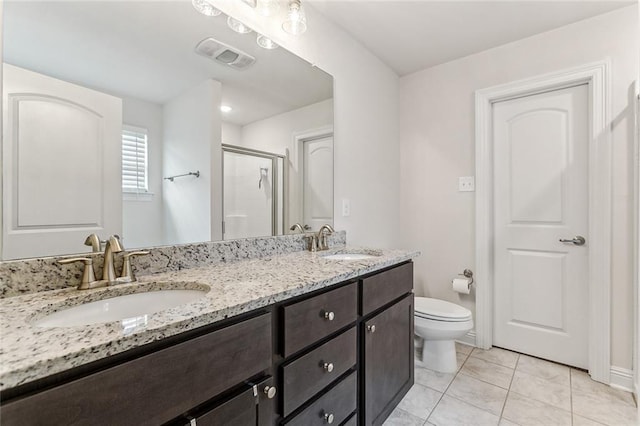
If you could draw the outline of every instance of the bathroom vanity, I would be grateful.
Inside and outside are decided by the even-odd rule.
[[[117,424],[324,425],[381,425],[413,384],[413,253],[388,250],[371,259],[352,261],[327,260],[321,254],[304,252],[144,276],[139,283],[123,285],[121,291],[147,285],[151,288],[172,282],[181,285],[208,285],[211,289],[201,301],[150,315],[146,323],[125,332],[119,324],[100,324],[83,327],[39,329],[30,324],[17,328],[3,344],[3,360],[14,360],[2,368],[2,424]],[[5,299],[0,302],[2,321],[34,320],[34,313],[55,309],[72,290],[57,291],[58,301],[36,302],[45,296],[34,294]],[[69,350],[61,341],[35,342],[30,339],[64,339],[67,334]],[[11,359],[22,350],[14,346],[22,338],[24,360]],[[15,313],[21,302],[23,313]],[[42,352],[49,345],[49,356]]]

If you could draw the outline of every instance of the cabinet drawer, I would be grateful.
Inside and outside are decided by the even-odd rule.
[[[355,326],[314,350],[283,367],[283,415],[286,416],[356,364],[357,344],[357,333]]]
[[[284,424],[295,426],[321,426],[326,425],[328,421],[325,416],[333,416],[333,424],[340,424],[351,415],[356,408],[357,394],[357,373],[353,372],[337,385],[328,392],[313,403],[299,414]]]
[[[286,357],[321,339],[355,321],[357,316],[357,283],[353,283],[337,289],[326,292],[294,304],[283,307],[284,331],[283,351],[282,355]]]
[[[413,288],[413,263],[408,263],[392,269],[373,275],[362,280],[362,301],[361,314],[365,315],[398,298],[407,293],[411,292]]]
[[[2,425],[44,425],[48,424],[85,425],[111,424],[118,425],[159,424],[169,421],[242,381],[269,368],[272,362],[271,333],[271,314],[265,314],[178,344],[33,395],[2,404]]]

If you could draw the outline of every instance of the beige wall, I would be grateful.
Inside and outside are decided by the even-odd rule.
[[[396,74],[344,31],[307,4],[308,31],[297,37],[289,36],[281,30],[281,20],[260,17],[241,1],[220,1],[215,4],[225,13],[240,19],[254,29],[273,38],[277,43],[334,76],[334,157],[334,222],[336,229],[346,230],[350,244],[384,247],[397,247],[399,243],[399,194],[398,95],[398,78]],[[351,199],[351,216],[342,218],[340,200],[344,198]]]
[[[474,94],[475,90],[609,58],[612,64],[613,190],[612,212],[613,230],[612,271],[612,365],[631,369],[632,359],[633,290],[632,283],[632,240],[633,137],[630,102],[632,84],[638,73],[636,38],[638,16],[635,5],[415,73],[400,79],[401,211],[402,245],[422,250],[423,254],[416,262],[416,293],[453,301],[475,310],[475,295],[458,295],[450,289],[450,279],[465,268],[474,268],[475,193],[457,192],[457,177],[474,175]]]

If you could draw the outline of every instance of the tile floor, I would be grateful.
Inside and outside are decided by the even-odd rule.
[[[443,374],[425,368],[416,356],[415,384],[383,426],[455,426],[472,425],[527,426],[531,425],[552,426],[558,425],[577,426],[627,426],[638,425],[638,412],[631,393],[618,390],[591,380],[583,371],[497,348],[484,351],[457,343],[458,372],[454,374]]]

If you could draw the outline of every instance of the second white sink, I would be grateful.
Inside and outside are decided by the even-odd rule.
[[[60,310],[34,322],[35,327],[65,327],[78,326],[125,320],[139,317],[195,301],[204,296],[207,292],[201,290],[178,289],[145,292],[123,295],[82,304]]]

